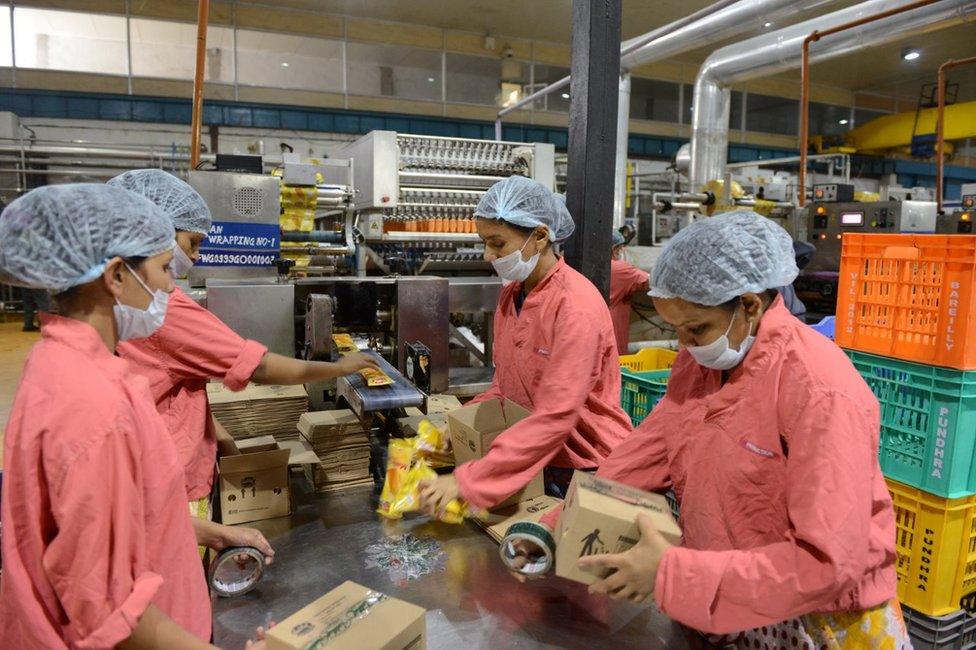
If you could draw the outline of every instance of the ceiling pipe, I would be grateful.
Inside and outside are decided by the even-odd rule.
[[[196,59],[192,101],[190,165],[195,170],[200,162],[200,153],[205,65],[206,65],[206,46],[209,11],[209,0],[198,0],[198,9]]]
[[[722,48],[712,53],[702,65],[695,83],[692,125],[691,189],[696,189],[710,180],[722,178],[727,160],[730,86],[735,83],[797,69],[801,63],[803,42],[813,30],[824,30],[913,3],[902,0],[869,0],[863,3]],[[943,0],[908,13],[873,22],[839,34],[828,42],[817,43],[811,49],[810,62],[819,62],[912,35],[935,31],[976,19],[976,0]]]
[[[625,43],[622,52],[619,88],[614,193],[614,227],[618,228],[623,224],[626,205],[626,188],[631,86],[630,74],[633,69],[652,62],[666,59],[694,49],[713,40],[729,38],[779,20],[789,15],[830,4],[833,0],[741,0],[734,2],[719,2],[689,16]]]
[[[819,41],[823,38],[905,13],[936,3],[937,0],[918,0],[909,4],[857,19],[851,22],[820,30],[814,30],[804,38],[801,50],[801,88],[800,111],[800,163],[798,172],[797,195],[798,207],[804,207],[806,199],[806,183],[807,161],[809,142],[809,49],[811,44]]]
[[[936,153],[936,195],[937,213],[941,214],[942,210],[944,179],[944,124],[946,81],[946,72],[951,69],[968,65],[976,64],[976,56],[964,59],[954,60],[950,59],[941,65],[938,71],[937,84],[938,101],[936,135],[937,140]]]

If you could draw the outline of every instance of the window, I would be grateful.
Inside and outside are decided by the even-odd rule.
[[[730,95],[729,114],[729,128],[735,130],[743,130],[742,115],[742,101],[743,93],[736,91],[731,91]],[[694,97],[694,85],[686,84],[683,85],[684,113],[682,123],[689,124],[692,122]]]
[[[809,135],[840,135],[849,131],[852,127],[850,123],[850,108],[846,107],[810,102],[809,107]]]
[[[746,130],[750,131],[780,134],[793,136],[798,135],[799,127],[799,102],[792,99],[749,93],[747,99]]]
[[[874,119],[891,114],[886,112],[860,108],[855,108],[854,113],[854,124],[850,125],[851,128],[862,126]]]
[[[631,77],[630,114],[631,119],[640,119],[670,122],[679,122],[679,85],[674,83]]]
[[[16,63],[19,67],[124,75],[128,73],[125,34],[125,17],[119,16],[16,7],[13,14],[14,26],[16,35],[15,42]]]
[[[10,13],[10,8],[6,6],[0,6],[0,67],[8,67],[12,65],[12,49],[11,36]]]
[[[237,30],[238,80],[240,84],[248,85],[334,92],[342,92],[342,43],[338,41],[254,30]]]
[[[130,22],[132,72],[134,76],[171,78],[176,79],[193,79],[195,71],[197,27],[192,24],[133,18]],[[208,26],[205,77],[207,81],[234,83],[234,57],[233,30],[229,28],[212,26]]]
[[[535,92],[554,82],[558,81],[571,73],[569,68],[539,64],[534,64],[534,84],[531,89],[527,89],[528,93]],[[570,102],[570,85],[563,88],[535,101],[532,106],[534,110],[568,113]]]
[[[406,46],[350,42],[346,44],[347,62],[347,85],[349,94],[396,97],[423,100],[440,101],[442,97],[441,88],[441,52]]]
[[[446,85],[447,101],[488,105],[500,105],[501,62],[496,59],[449,53],[446,56],[446,70],[447,78]]]

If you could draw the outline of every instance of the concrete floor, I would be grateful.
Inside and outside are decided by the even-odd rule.
[[[8,322],[0,322],[0,470],[3,466],[3,432],[9,416],[10,410],[22,372],[24,362],[31,348],[40,338],[40,333],[25,333],[21,331],[22,327],[21,316],[18,314],[5,317]]]

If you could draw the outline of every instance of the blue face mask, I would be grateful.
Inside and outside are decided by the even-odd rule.
[[[736,308],[726,332],[711,343],[703,346],[687,346],[686,348],[700,366],[717,370],[730,370],[740,364],[755,342],[755,338],[752,334],[752,329],[750,325],[750,334],[743,340],[737,351],[731,348],[728,336],[734,323],[738,308]]]

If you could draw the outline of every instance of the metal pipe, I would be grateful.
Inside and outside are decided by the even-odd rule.
[[[695,85],[692,127],[692,165],[690,175],[693,189],[713,179],[722,178],[726,165],[729,125],[729,105],[730,85],[752,79],[776,74],[798,68],[801,62],[803,40],[813,31],[826,29],[886,10],[911,4],[902,0],[868,0],[860,4],[724,47],[712,53],[701,66]],[[941,29],[973,20],[976,7],[974,0],[942,0],[907,14],[883,19],[846,32],[811,49],[811,62],[817,62],[902,38],[909,35]]]
[[[935,4],[936,0],[919,0],[900,7],[896,7],[863,17],[822,30],[814,30],[807,35],[803,41],[801,51],[801,88],[800,111],[800,164],[798,174],[797,199],[799,208],[804,207],[806,200],[806,172],[809,141],[809,49],[811,43],[820,41],[824,37],[846,31],[930,5]]]
[[[310,242],[333,243],[341,243],[345,240],[343,232],[326,231],[313,231],[309,232],[287,231],[283,231],[281,235],[281,241],[286,242]]]
[[[936,178],[936,194],[937,214],[941,214],[942,210],[944,177],[944,122],[946,79],[946,72],[951,69],[976,63],[976,56],[964,59],[954,60],[950,59],[941,65],[938,71],[938,79],[937,88],[938,98],[937,121]]]
[[[631,85],[629,75],[631,69],[653,61],[666,59],[690,50],[704,42],[720,38],[726,38],[766,24],[783,16],[825,4],[832,0],[809,0],[805,2],[794,0],[743,0],[736,2],[722,2],[714,4],[692,15],[653,31],[641,38],[644,42],[622,54],[621,67],[622,72],[618,102],[617,139],[615,178],[614,226],[618,227],[623,224],[626,186],[626,161],[628,152]]]
[[[207,29],[209,12],[209,0],[198,0],[197,40],[196,59],[192,104],[191,131],[191,143],[190,160],[191,168],[196,169],[200,161],[200,148],[202,121],[202,110],[206,56]]]

